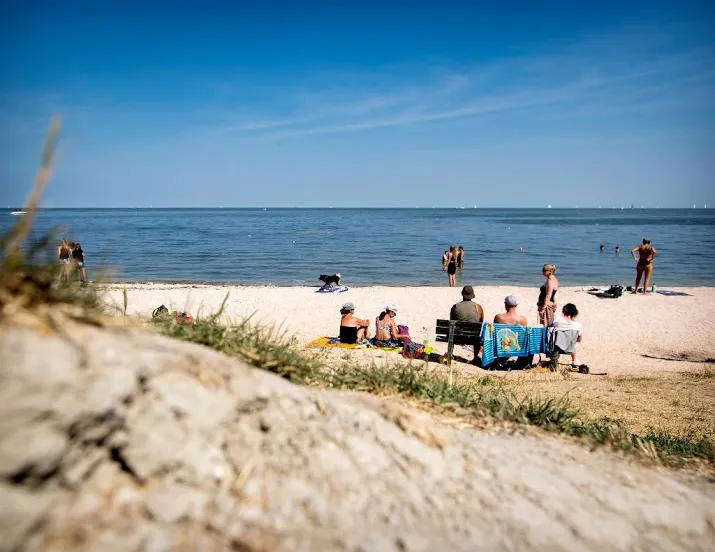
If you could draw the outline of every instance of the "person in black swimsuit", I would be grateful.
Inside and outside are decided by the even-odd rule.
[[[542,268],[542,273],[546,279],[545,284],[540,287],[540,292],[537,304],[540,323],[547,327],[552,324],[555,316],[556,308],[555,297],[559,287],[559,283],[555,276],[556,268],[553,264],[545,264]]]
[[[450,247],[448,255],[447,271],[448,273],[449,287],[456,287],[456,275],[457,261],[458,255],[456,246],[453,243]]]

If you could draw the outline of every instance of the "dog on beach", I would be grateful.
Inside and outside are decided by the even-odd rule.
[[[336,273],[331,275],[321,274],[318,279],[323,282],[327,286],[341,286],[341,273]]]

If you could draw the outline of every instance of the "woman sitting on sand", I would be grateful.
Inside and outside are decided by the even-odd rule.
[[[642,245],[636,247],[631,250],[632,258],[637,261],[636,270],[636,277],[635,286],[633,293],[637,293],[642,276],[644,276],[644,280],[643,295],[647,293],[653,268],[653,261],[657,253],[656,249],[651,245],[649,237],[644,237],[642,241]],[[636,253],[640,255],[636,260]]]
[[[369,338],[368,329],[369,325],[369,321],[358,318],[354,316],[355,305],[351,302],[346,302],[341,308],[340,339],[341,343],[353,344],[358,343],[365,339]]]
[[[380,315],[376,318],[376,328],[375,345],[379,347],[398,347],[402,345],[402,341],[410,338],[408,334],[400,334],[394,319],[397,314],[397,308],[393,305],[388,305]]]
[[[553,322],[556,310],[556,306],[555,297],[559,287],[559,283],[555,276],[556,268],[553,264],[545,264],[542,268],[542,273],[546,279],[545,284],[540,287],[540,293],[537,304],[539,317],[539,322],[546,327],[550,326]]]

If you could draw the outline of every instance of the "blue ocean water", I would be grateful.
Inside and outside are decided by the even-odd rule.
[[[86,254],[90,279],[101,268],[112,268],[115,280],[154,281],[166,280],[285,285],[318,285],[318,274],[340,272],[346,285],[410,285],[447,286],[447,274],[441,270],[441,255],[451,242],[465,247],[465,267],[457,273],[457,284],[488,285],[502,284],[531,285],[541,283],[541,264],[554,263],[562,286],[604,285],[613,283],[632,284],[635,266],[629,252],[647,234],[658,251],[652,282],[660,286],[715,286],[715,210],[625,209],[147,209],[54,209],[39,211],[35,232],[42,233],[63,224],[67,229],[59,234],[81,242]],[[0,211],[0,232],[18,219],[7,210]]]

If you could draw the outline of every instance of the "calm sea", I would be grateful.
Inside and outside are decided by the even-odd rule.
[[[63,224],[68,229],[61,234],[83,243],[91,279],[100,267],[111,268],[117,280],[140,281],[166,280],[285,285],[318,285],[318,274],[340,272],[346,285],[412,285],[447,286],[447,276],[441,267],[441,255],[451,242],[466,248],[465,267],[457,274],[457,284],[541,284],[541,264],[554,263],[562,286],[604,285],[614,283],[631,284],[635,268],[629,252],[647,234],[658,251],[653,282],[663,286],[715,286],[715,210],[581,209],[87,209],[58,209],[40,211],[35,232],[44,232]],[[0,211],[0,229],[4,230],[18,219],[7,210]]]

